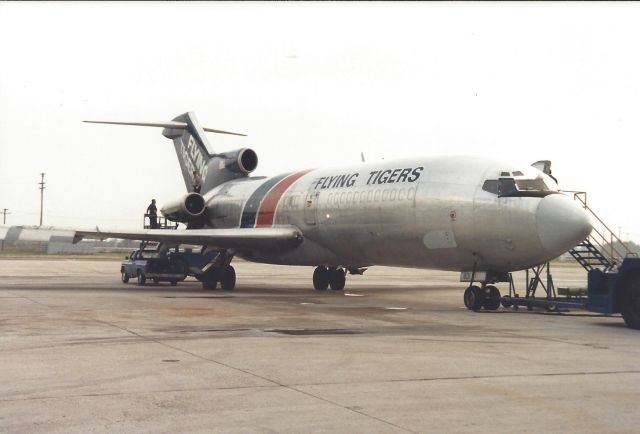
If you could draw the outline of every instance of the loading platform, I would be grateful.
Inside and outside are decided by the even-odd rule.
[[[589,237],[568,252],[574,260],[578,262],[587,273],[587,288],[555,288],[550,262],[526,271],[525,283],[526,293],[520,297],[513,280],[513,276],[509,272],[509,294],[500,298],[501,306],[518,310],[521,306],[531,310],[536,307],[554,311],[573,309],[581,309],[607,315],[621,313],[626,324],[631,328],[640,329],[640,258],[603,221],[588,205],[586,192],[564,191],[571,194],[592,217],[593,229]]]

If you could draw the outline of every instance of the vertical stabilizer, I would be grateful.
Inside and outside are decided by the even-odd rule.
[[[200,126],[193,112],[187,112],[172,119],[174,121],[186,124],[186,128],[181,129],[173,128],[165,128],[162,132],[164,136],[173,140],[176,152],[185,184],[188,191],[193,191],[198,180],[203,185],[208,185],[209,165],[214,155],[205,135],[203,130]]]

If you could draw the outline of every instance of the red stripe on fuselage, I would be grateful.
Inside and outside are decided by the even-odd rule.
[[[259,209],[255,227],[269,227],[273,226],[274,216],[278,203],[285,192],[293,183],[313,169],[307,170],[291,174],[283,179],[278,183],[266,194],[261,203]]]

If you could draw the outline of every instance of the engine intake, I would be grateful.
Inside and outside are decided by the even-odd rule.
[[[249,148],[243,148],[238,150],[227,152],[218,155],[218,157],[223,159],[224,167],[229,170],[248,174],[257,169],[258,159],[256,152]]]
[[[206,205],[205,200],[202,195],[193,192],[188,194],[180,200],[174,201],[164,206],[161,210],[162,215],[168,219],[175,222],[187,223],[195,221],[202,217],[206,209]]]

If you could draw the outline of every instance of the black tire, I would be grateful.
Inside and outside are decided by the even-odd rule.
[[[157,283],[158,285],[160,281],[159,278],[155,277],[151,280],[153,280],[153,283],[157,285]]]
[[[236,276],[235,269],[230,265],[225,268],[222,274],[222,277],[220,281],[222,290],[232,290],[235,288],[236,280]]]
[[[122,282],[124,283],[128,283],[129,281],[129,276],[126,272],[123,271],[121,272],[122,276]]]
[[[500,300],[501,296],[499,290],[495,286],[489,285],[485,289],[484,297],[482,301],[482,307],[487,310],[497,310],[500,306]]]
[[[471,310],[476,311],[481,309],[483,300],[482,291],[478,286],[470,286],[465,290],[464,295],[464,303],[467,309]]]
[[[627,281],[622,290],[621,299],[621,311],[625,324],[629,327],[635,329],[640,329],[640,274]]]
[[[329,285],[331,290],[341,291],[345,288],[346,278],[345,273],[343,269],[330,269],[329,272]]]
[[[318,291],[327,289],[329,285],[329,270],[325,267],[319,266],[314,270],[313,277],[313,283],[314,289]]]
[[[557,305],[553,304],[548,304],[550,305],[545,306],[545,309],[549,312],[554,312],[552,313],[558,312],[560,311]]]
[[[506,301],[504,300],[500,302],[504,308],[509,308],[513,306],[513,303],[510,301]]]
[[[171,280],[170,282],[171,286],[177,286],[178,282],[175,280]]]
[[[137,284],[140,286],[144,286],[146,282],[146,277],[142,272],[138,271],[137,278]]]
[[[202,276],[201,280],[202,286],[204,290],[215,290],[217,287],[218,281],[216,277],[212,276]]]

